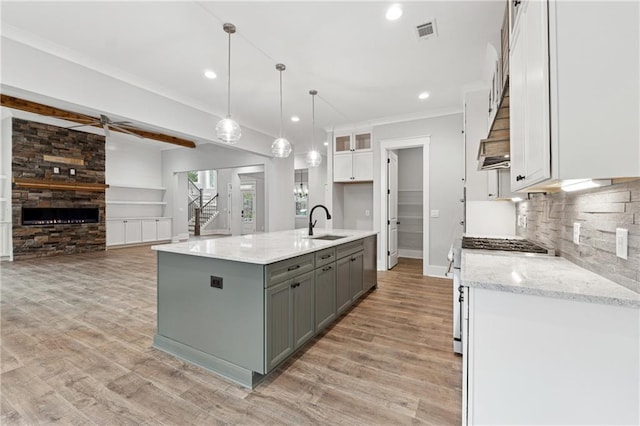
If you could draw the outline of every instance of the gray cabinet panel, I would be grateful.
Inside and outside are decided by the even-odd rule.
[[[293,280],[288,280],[265,290],[266,298],[265,302],[266,306],[266,370],[270,371],[289,355],[293,352],[294,348],[293,333],[293,303],[292,305]]]
[[[270,264],[265,267],[266,271],[266,286],[268,287],[276,284],[286,279],[292,278],[310,271],[314,270],[314,253],[293,258]]]
[[[373,235],[364,239],[364,248],[363,269],[364,273],[363,278],[363,291],[366,292],[377,285],[377,236]]]
[[[343,312],[351,305],[350,284],[350,257],[346,257],[336,261],[337,270],[336,283],[337,281],[336,298],[337,310],[338,314]]]
[[[331,263],[336,260],[336,251],[334,247],[328,249],[322,250],[315,253],[315,267],[318,268]]]
[[[347,256],[357,252],[363,249],[364,243],[364,239],[359,240],[347,243],[337,246],[336,250],[337,254],[337,260]]]
[[[314,287],[314,271],[300,276],[293,279],[293,310],[294,314],[293,319],[294,344],[296,349],[302,345],[314,335],[315,329],[315,319],[314,310],[315,306]]]
[[[363,291],[363,251],[355,254],[350,257],[350,269],[349,267],[350,275],[350,294],[351,298],[354,302],[362,295]]]
[[[264,306],[263,267],[259,265],[194,256],[163,252],[158,252],[158,335],[171,339],[201,351],[232,362],[237,365],[255,372],[264,373]],[[223,277],[223,289],[211,287],[211,276]]]
[[[315,310],[316,332],[319,332],[332,322],[336,316],[336,263],[334,262],[321,268],[316,269],[315,274]]]

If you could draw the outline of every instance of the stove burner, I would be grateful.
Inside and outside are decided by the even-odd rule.
[[[521,252],[545,254],[550,253],[547,249],[526,239],[512,239],[490,238],[467,237],[463,237],[462,242],[462,249],[471,249],[492,250]]]

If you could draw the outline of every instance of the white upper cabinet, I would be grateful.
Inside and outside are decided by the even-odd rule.
[[[511,182],[513,190],[528,191],[546,190],[559,186],[563,180],[574,179],[631,177],[640,176],[640,133],[637,120],[640,115],[639,78],[640,33],[638,24],[639,2],[584,2],[512,0],[510,6],[513,20],[510,47],[510,76]]]
[[[373,180],[373,166],[372,133],[368,132],[353,132],[334,135],[334,152],[333,169],[335,182],[348,182],[369,181]]]

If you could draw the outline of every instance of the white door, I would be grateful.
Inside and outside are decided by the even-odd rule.
[[[242,183],[241,186],[242,199],[243,203],[242,212],[242,235],[255,233],[256,229],[255,213],[256,201],[256,184],[255,183]]]
[[[398,192],[398,158],[396,154],[388,150],[387,182],[388,186],[387,196],[388,240],[388,269],[394,268],[398,261],[398,202],[397,196]]]

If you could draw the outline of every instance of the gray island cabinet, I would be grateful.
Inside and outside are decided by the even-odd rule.
[[[253,387],[271,371],[303,345],[329,325],[355,301],[376,285],[376,234],[371,231],[342,230],[316,231],[318,237],[329,234],[344,237],[333,241],[307,237],[306,229],[154,246],[158,253],[158,327],[154,347],[219,374],[244,386]]]

